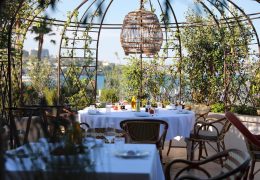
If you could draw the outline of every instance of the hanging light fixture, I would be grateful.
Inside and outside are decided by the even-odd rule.
[[[163,36],[159,21],[156,15],[150,11],[147,11],[144,9],[143,0],[141,0],[140,5],[140,9],[132,12],[128,13],[125,17],[122,28],[120,40],[121,40],[121,44],[123,48],[126,55],[139,53],[140,54],[153,55],[159,52],[163,41]]]

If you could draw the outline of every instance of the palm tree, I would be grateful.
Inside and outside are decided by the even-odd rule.
[[[37,34],[37,36],[33,39],[37,41],[38,41],[38,52],[37,56],[39,61],[41,61],[41,56],[44,40],[44,36],[47,35],[51,36],[55,35],[55,33],[51,33],[52,31],[52,29],[47,22],[45,18],[43,21],[36,25],[31,28],[31,32]],[[50,40],[51,43],[56,44],[56,41],[54,40]]]

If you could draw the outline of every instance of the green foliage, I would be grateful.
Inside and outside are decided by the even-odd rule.
[[[222,38],[219,31],[216,27],[212,26],[202,26],[198,27],[184,28],[182,41],[188,53],[183,60],[182,66],[184,71],[187,75],[189,79],[189,83],[191,90],[192,99],[197,103],[204,103],[205,99],[209,98],[213,102],[217,102],[220,97],[221,88],[223,88],[223,64],[224,66],[223,56],[224,54],[221,45]],[[185,18],[189,22],[196,22],[200,23],[207,22],[213,22],[210,18],[206,19],[191,13]],[[218,89],[214,88],[218,86]]]
[[[118,90],[114,89],[103,89],[101,93],[100,101],[103,102],[110,102],[114,103],[119,101]]]
[[[236,113],[244,115],[257,115],[257,109],[254,107],[243,105],[239,105],[241,106],[233,106],[230,111]]]
[[[57,90],[55,89],[50,89],[47,87],[45,87],[43,91],[45,100],[47,104],[48,105],[53,106],[51,105],[56,105],[57,103]]]
[[[122,66],[118,65],[119,66],[114,66],[114,65],[112,66],[105,66],[103,70],[105,77],[105,92],[107,88],[108,89],[118,89],[117,92],[117,96],[121,99],[122,99],[126,96],[125,94],[125,90],[124,83],[122,83],[122,72],[123,74]]]
[[[33,87],[32,85],[24,85],[23,92],[23,103],[27,105],[32,104],[38,104],[39,101],[39,97],[37,92]]]
[[[254,99],[254,106],[256,107],[260,107],[260,71],[258,68],[256,74],[252,79],[250,89],[250,93],[251,93]]]
[[[82,70],[82,68],[74,64],[72,64],[65,70],[65,75],[64,84],[62,87],[62,100],[61,98],[62,103],[67,103],[73,106],[77,106],[78,109],[81,109],[85,107],[94,102],[94,96],[92,88],[94,81],[92,81],[93,76],[89,75],[89,78],[80,79],[79,75]]]
[[[33,58],[29,60],[28,71],[28,75],[30,76],[31,80],[32,86],[38,94],[39,96],[43,97],[45,88],[48,87],[50,88],[54,86],[54,82],[52,78],[53,73],[52,70],[53,70],[50,64],[47,60],[44,60],[39,62],[37,59]]]
[[[167,94],[165,93],[160,91],[162,87],[166,87],[167,69],[165,67],[164,61],[155,56],[151,61],[142,61],[138,57],[134,56],[130,56],[127,58],[128,62],[127,65],[123,67],[122,74],[122,79],[121,83],[124,85],[126,97],[130,98],[133,96],[139,97],[142,101],[147,98],[151,98],[150,99],[155,101],[159,97],[165,96]],[[140,90],[142,87],[142,95],[140,91]]]
[[[224,113],[225,111],[225,107],[224,103],[214,103],[216,104],[212,104],[211,107],[211,112],[218,113]]]
[[[185,77],[186,84],[190,92],[192,102],[200,103],[204,103],[207,101],[211,104],[219,101],[225,90],[224,82],[225,78],[224,72],[227,72],[229,80],[228,93],[229,93],[227,97],[230,104],[234,104],[239,99],[240,103],[247,100],[240,94],[244,94],[245,84],[248,79],[247,75],[248,67],[244,66],[245,61],[248,57],[249,50],[248,45],[252,39],[251,29],[245,24],[241,22],[238,24],[235,20],[230,28],[223,26],[217,27],[217,25],[193,26],[188,26],[183,29],[181,37],[182,43],[187,52],[183,59],[182,66],[182,70]],[[194,22],[204,24],[215,24],[214,20],[211,16],[205,17],[200,16],[192,12],[187,12],[186,21],[192,23]],[[223,66],[225,62],[227,66]]]

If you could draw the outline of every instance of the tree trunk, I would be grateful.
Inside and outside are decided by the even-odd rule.
[[[41,57],[43,44],[44,39],[42,38],[44,38],[44,34],[40,34],[39,37],[38,50],[38,60],[41,61]]]

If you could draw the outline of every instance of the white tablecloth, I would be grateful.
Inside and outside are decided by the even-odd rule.
[[[54,172],[62,179],[74,179],[107,180],[165,180],[164,175],[162,167],[158,153],[155,145],[149,144],[126,144],[122,146],[125,151],[132,150],[146,151],[150,153],[147,156],[140,158],[123,158],[115,156],[117,151],[114,144],[105,144],[100,147],[95,147],[92,152],[90,157],[92,158],[95,165],[94,170],[91,171],[86,169],[81,171],[71,171],[62,172],[64,171]],[[6,179],[32,179],[39,178],[44,179],[57,179],[57,176],[54,178],[54,174],[51,170],[47,169],[45,162],[40,159],[40,156],[38,156],[39,159],[34,159],[34,164],[30,158],[6,158],[5,166],[6,168]],[[37,147],[35,143],[32,146]]]
[[[170,140],[174,138],[179,136],[184,137],[189,137],[191,131],[193,127],[195,120],[195,116],[194,112],[190,111],[186,113],[180,112],[177,110],[175,110],[159,109],[159,111],[156,115],[147,117],[138,117],[136,116],[136,112],[126,111],[113,111],[110,113],[106,113],[104,112],[100,114],[92,115],[89,114],[87,109],[83,110],[78,111],[79,115],[79,121],[82,122],[88,123],[90,125],[95,128],[104,127],[106,123],[113,122],[116,128],[120,129],[120,123],[122,120],[129,119],[159,119],[163,120],[167,122],[169,126],[168,131],[166,136],[166,140]]]

